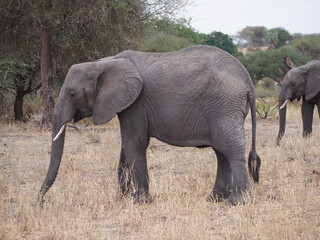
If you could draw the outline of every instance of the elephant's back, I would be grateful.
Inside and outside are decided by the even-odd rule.
[[[201,45],[199,46],[193,46],[178,51],[161,53],[150,52],[126,51],[116,56],[117,57],[125,57],[130,59],[134,63],[143,79],[153,80],[154,79],[159,79],[159,76],[165,76],[174,79],[180,79],[187,75],[191,76],[195,75],[196,76],[201,75],[202,72],[210,71],[211,75],[215,77],[213,81],[224,75],[224,81],[241,81],[246,84],[252,84],[251,78],[246,70],[239,60],[234,57],[230,54],[216,47]],[[204,77],[196,80],[199,81],[205,81]]]

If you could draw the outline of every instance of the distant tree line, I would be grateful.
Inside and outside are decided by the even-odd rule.
[[[48,126],[50,122],[55,99],[70,66],[75,63],[90,61],[107,56],[116,54],[126,49],[163,52],[178,50],[188,46],[204,44],[218,47],[237,57],[245,66],[248,70],[254,83],[265,77],[269,77],[278,82],[282,79],[287,70],[283,58],[288,55],[297,66],[320,57],[320,35],[313,35],[291,34],[283,28],[268,29],[260,26],[246,27],[233,36],[217,31],[206,34],[200,33],[191,26],[191,19],[178,19],[174,18],[176,11],[188,4],[190,0],[90,0],[86,1],[78,0],[46,0],[42,1],[30,0],[21,1],[9,0],[1,0],[0,5],[0,27],[1,31],[0,42],[0,103],[14,103],[15,120],[24,121],[23,100],[27,94],[38,92],[40,96],[41,114],[41,126]],[[244,52],[244,48],[249,51]]]

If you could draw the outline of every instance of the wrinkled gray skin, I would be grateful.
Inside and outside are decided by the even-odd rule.
[[[320,115],[320,61],[311,61],[304,65],[296,68],[294,68],[288,71],[283,80],[281,86],[281,91],[279,97],[279,105],[281,106],[287,98],[291,101],[302,98],[302,106],[301,111],[303,123],[303,136],[305,137],[309,136],[312,132],[312,127],[314,108],[316,104]],[[279,110],[279,131],[277,139],[278,146],[285,132],[286,116],[286,107]]]
[[[249,170],[255,181],[259,179],[260,158],[256,154],[255,146],[256,118],[254,89],[250,78],[244,67],[233,57],[227,53],[214,47],[204,46],[197,46],[184,49],[176,52],[162,53],[150,53],[131,51],[125,51],[115,56],[91,62],[77,64],[72,66],[67,75],[54,111],[54,117],[52,131],[52,139],[56,135],[62,125],[72,120],[76,122],[85,117],[93,116],[93,124],[102,124],[111,120],[117,114],[120,121],[122,146],[118,171],[119,182],[122,195],[132,194],[136,202],[146,202],[150,200],[149,191],[146,152],[151,136],[171,145],[184,147],[191,146],[202,148],[207,147],[213,148],[217,156],[218,163],[216,181],[208,200],[218,200],[227,199],[232,204],[243,203],[242,195],[250,186],[245,160],[245,140],[244,121],[250,105],[252,116],[252,148],[249,158]],[[65,131],[59,138],[52,143],[51,158],[49,169],[40,191],[39,197],[42,203],[44,195],[54,182],[58,171],[63,151]]]

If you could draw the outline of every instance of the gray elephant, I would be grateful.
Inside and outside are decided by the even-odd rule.
[[[148,53],[128,50],[117,55],[92,62],[81,63],[74,65],[70,68],[60,92],[57,104],[55,108],[52,129],[52,145],[50,165],[39,194],[40,201],[43,202],[43,197],[55,180],[60,164],[63,152],[66,124],[72,120],[76,122],[85,117],[93,116],[93,124],[105,124],[117,115],[120,123],[122,145],[118,170],[118,175],[121,194],[125,196],[131,194],[136,202],[146,202],[150,200],[148,170],[147,166],[146,151],[151,137],[172,145],[183,147],[192,146],[200,148],[209,147],[213,148],[217,156],[218,162],[216,180],[213,190],[208,199],[213,200],[227,199],[232,204],[243,203],[243,192],[248,190],[250,186],[249,178],[245,161],[245,139],[244,122],[250,106],[252,119],[252,146],[248,162],[250,173],[256,183],[259,179],[259,170],[261,161],[256,152],[256,125],[255,94],[253,85],[248,73],[238,60],[218,48],[206,46],[196,46],[174,52],[162,53]]]
[[[283,80],[281,86],[281,91],[279,97],[279,103],[280,107],[279,112],[279,130],[277,140],[278,146],[285,132],[286,116],[286,107],[287,103],[296,99],[300,100],[302,96],[302,104],[301,111],[303,123],[303,136],[305,137],[309,136],[312,132],[312,127],[314,108],[316,104],[320,115],[320,61],[315,61],[308,62],[308,63],[299,67],[294,68],[288,71]]]

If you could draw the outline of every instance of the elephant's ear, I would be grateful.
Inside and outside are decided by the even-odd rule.
[[[108,59],[108,60],[97,62],[98,66],[98,70],[99,74],[95,101],[93,107],[93,124],[102,124],[107,122],[111,120],[115,115],[125,109],[133,103],[139,95],[142,89],[143,82],[134,64],[130,60],[126,59]]]
[[[314,61],[304,65],[307,66],[308,66],[308,71],[306,75],[306,86],[305,99],[308,100],[309,100],[316,96],[320,91],[320,61]]]

